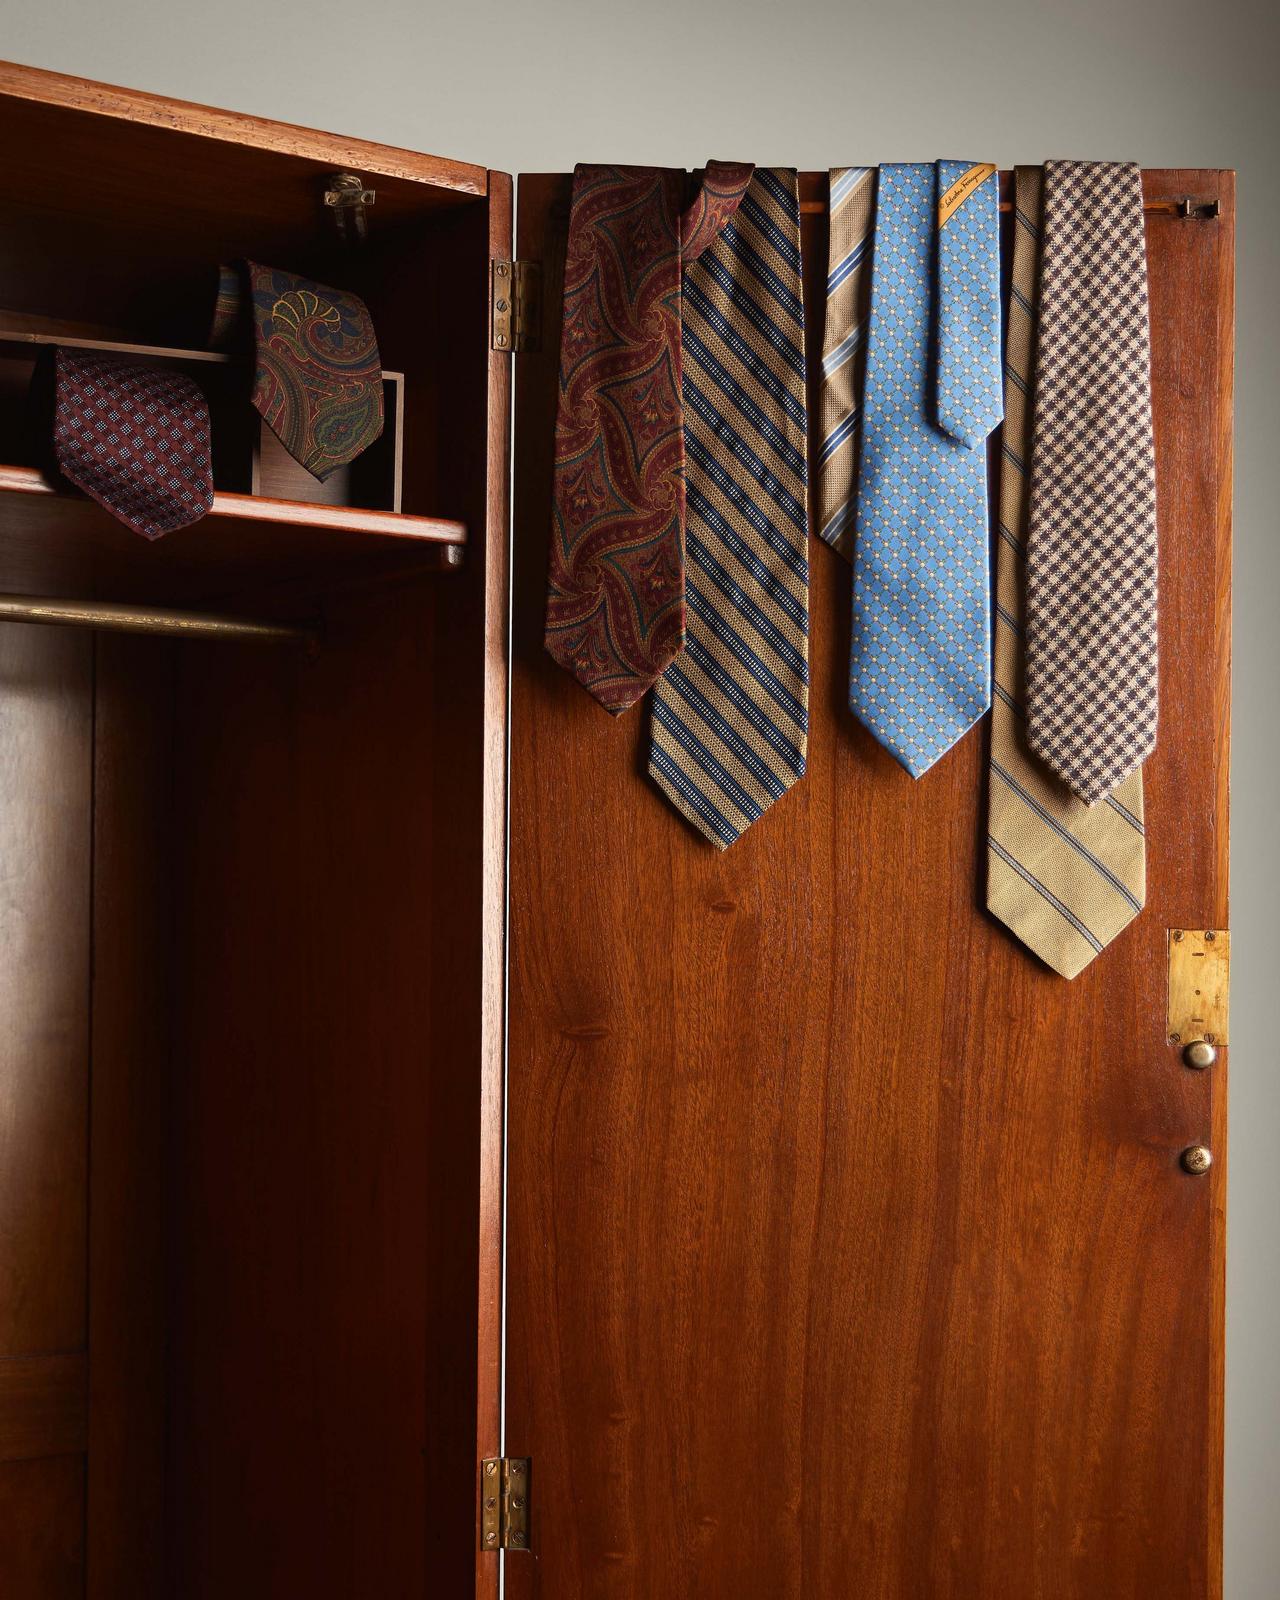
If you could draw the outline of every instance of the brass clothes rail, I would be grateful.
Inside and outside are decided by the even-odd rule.
[[[310,627],[223,615],[179,611],[130,604],[0,595],[0,621],[71,627],[184,638],[299,645],[314,653],[319,647],[319,631]]]

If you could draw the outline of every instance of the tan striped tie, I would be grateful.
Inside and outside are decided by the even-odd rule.
[[[870,263],[876,177],[876,168],[833,168],[829,175],[829,261],[820,396],[821,442],[814,489],[818,531],[822,539],[851,561],[870,291]]]
[[[998,549],[990,787],[987,907],[1048,965],[1068,979],[1078,974],[1141,910],[1146,895],[1142,773],[1136,769],[1108,798],[1088,807],[1030,753],[1025,740],[1023,636],[1028,454],[1031,438],[1033,364],[1042,202],[1042,169],[1016,169],[1015,232],[1006,357],[1006,394]]]

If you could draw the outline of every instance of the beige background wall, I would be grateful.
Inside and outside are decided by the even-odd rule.
[[[1011,165],[1058,156],[1135,159],[1148,166],[1235,167],[1240,171],[1233,916],[1235,951],[1232,1072],[1228,1362],[1227,1600],[1276,1600],[1280,1586],[1280,1060],[1267,1008],[1276,988],[1278,950],[1277,693],[1280,688],[1280,424],[1277,298],[1280,294],[1276,6],[1259,0],[881,0],[881,4],[788,0],[456,0],[447,7],[418,0],[151,0],[0,0],[0,55],[37,65],[516,170],[564,170],[578,158],[698,166],[710,155],[808,167],[959,156]]]

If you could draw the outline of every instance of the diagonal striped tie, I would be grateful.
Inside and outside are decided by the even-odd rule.
[[[870,289],[870,265],[876,180],[874,167],[833,168],[829,175],[829,265],[819,407],[822,441],[814,472],[817,531],[823,540],[851,560]]]
[[[1091,807],[1079,800],[1028,749],[1025,737],[1023,632],[1027,514],[1027,456],[1030,443],[1042,181],[1040,168],[1016,169],[1015,234],[1005,368],[1005,409],[998,547],[993,711],[989,789],[988,908],[1056,972],[1075,977],[1141,909],[1146,896],[1142,772],[1135,771],[1105,801]]]
[[[808,566],[806,544],[806,401],[797,177],[791,169],[758,169],[731,223],[684,274],[682,335],[686,470],[686,648],[654,686],[649,773],[677,809],[718,848],[726,848],[804,773],[808,724]]]

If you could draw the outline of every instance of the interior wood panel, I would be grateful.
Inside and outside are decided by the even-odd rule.
[[[724,855],[707,846],[645,780],[645,714],[609,719],[543,652],[541,638],[568,177],[520,179],[517,247],[546,267],[544,349],[517,366],[512,727],[507,1452],[534,1457],[533,1554],[507,1557],[507,1594],[561,1600],[730,1600],[916,1600],[1094,1600],[1101,1594],[1215,1600],[1220,1593],[1221,1392],[1225,1065],[1190,1073],[1164,1035],[1166,929],[1226,926],[1226,721],[1233,178],[1219,172],[1147,173],[1148,199],[1190,192],[1221,200],[1217,223],[1148,218],[1162,569],[1162,730],[1147,772],[1149,888],[1146,912],[1073,984],[1045,970],[983,910],[985,724],[917,782],[911,781],[846,710],[850,571],[818,541],[812,542],[812,719],[808,776]],[[826,219],[804,216],[811,371],[820,345]],[[1209,1141],[1216,1161],[1204,1180],[1179,1170],[1181,1149]],[[825,177],[807,176],[805,199],[825,193]]]
[[[89,1194],[89,1393],[86,1542],[88,1600],[160,1600],[164,1570],[164,1478],[168,1123],[174,918],[172,769],[174,645],[165,640],[95,635],[92,1058]]]
[[[0,626],[0,843],[4,891],[0,898],[0,1020],[0,1358],[83,1349],[85,1333],[85,1236],[88,1086],[89,870],[92,787],[92,653],[90,641],[10,624]]]
[[[82,1456],[65,1456],[46,1459],[0,1463],[0,1591],[7,1600],[82,1600],[84,1589],[83,1528],[84,1490],[84,1464]]]
[[[0,626],[0,1013],[0,1592],[9,1600],[57,1600],[80,1592],[83,1576],[89,999],[89,873],[92,803],[92,641],[9,624]]]

